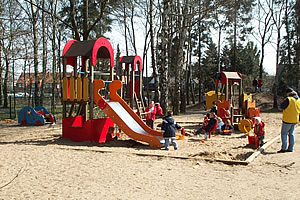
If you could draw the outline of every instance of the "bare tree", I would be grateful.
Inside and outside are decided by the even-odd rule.
[[[280,53],[281,39],[282,41],[281,34],[281,28],[282,28],[284,24],[283,22],[283,18],[285,3],[283,2],[275,2],[275,0],[271,0],[269,4],[268,3],[269,8],[272,12],[272,18],[276,31],[277,35],[276,42],[276,70],[275,81],[272,89],[274,94],[273,104],[273,108],[278,108],[278,96],[277,91],[280,78],[282,72],[284,67],[284,65],[280,65]]]
[[[57,25],[56,18],[53,16],[56,16],[57,10],[57,0],[51,0],[50,3],[50,8],[52,15],[52,53],[52,75],[53,79],[52,86],[52,95],[51,108],[52,108],[51,112],[54,113],[55,113],[55,93],[57,76],[56,73],[56,63],[57,65],[56,53],[57,49],[56,44]]]
[[[272,11],[268,5],[267,7],[269,0],[258,0],[257,7],[258,5],[258,16],[258,33],[261,45],[261,56],[259,66],[260,71],[259,76],[262,80],[263,66],[264,59],[265,53],[265,46],[269,43],[272,36],[273,23],[272,16]]]
[[[46,34],[46,30],[45,7],[45,0],[42,0],[42,11],[41,9],[42,15],[42,19],[41,17],[42,25],[42,49],[43,47],[42,54],[42,77],[40,89],[40,98],[39,105],[43,105],[44,96],[45,82],[46,75],[47,57],[47,43]]]

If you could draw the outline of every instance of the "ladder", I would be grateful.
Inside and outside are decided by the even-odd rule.
[[[141,114],[145,112],[145,108],[144,103],[142,98],[140,99],[139,100],[135,92],[134,93],[134,97],[136,105],[137,111],[138,112],[140,113],[141,118],[144,118],[145,116]]]

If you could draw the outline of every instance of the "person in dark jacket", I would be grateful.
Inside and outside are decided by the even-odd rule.
[[[217,105],[216,101],[213,101],[212,103],[212,107],[210,111],[211,114],[211,112],[215,113],[216,116],[217,114]]]
[[[284,100],[280,105],[281,109],[283,109],[282,125],[281,130],[281,139],[282,143],[281,150],[278,151],[278,153],[291,152],[293,152],[294,148],[295,140],[295,127],[299,120],[300,106],[300,102],[298,94],[291,88],[286,89],[286,96],[288,97],[284,99]],[[288,136],[290,140],[287,140]],[[289,146],[288,144],[287,146],[288,142],[289,141]]]
[[[208,124],[204,127],[203,128],[205,131],[205,138],[203,139],[207,140],[209,137],[209,140],[211,136],[211,132],[215,130],[217,128],[218,124],[217,120],[215,116],[215,113],[213,112],[211,112],[209,116],[209,119]]]
[[[168,115],[164,117],[163,120],[161,129],[163,130],[163,136],[165,140],[165,145],[164,143],[165,149],[165,150],[169,150],[169,141],[171,138],[171,141],[173,145],[175,150],[179,149],[178,148],[178,146],[176,142],[176,129],[181,129],[181,126],[177,124],[173,118],[172,117],[172,112],[170,111],[168,111],[167,114]]]
[[[254,88],[254,92],[256,93],[258,88],[258,81],[255,77],[252,83],[252,84]]]

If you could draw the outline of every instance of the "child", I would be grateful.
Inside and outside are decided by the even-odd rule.
[[[210,113],[207,113],[205,117],[204,118],[203,124],[202,127],[201,127],[194,132],[195,135],[197,135],[201,133],[203,129],[203,127],[206,127],[208,123],[209,119]]]
[[[161,115],[162,113],[162,109],[158,103],[155,106],[154,101],[151,101],[149,104],[149,108],[148,106],[145,110],[146,118],[146,123],[150,128],[154,129],[154,123],[156,114],[157,114]]]
[[[254,125],[254,132],[258,138],[258,142],[260,148],[261,147],[264,145],[264,138],[265,134],[264,127],[265,126],[264,122],[262,122],[260,117],[254,117],[255,122]]]
[[[217,106],[215,101],[212,102],[213,105],[210,111],[210,112],[214,112],[217,116]]]
[[[218,125],[217,130],[216,128],[216,133],[220,133],[218,134],[222,133],[222,127],[224,124],[224,123],[220,117],[217,117]]]
[[[206,140],[211,137],[211,132],[215,129],[216,129],[218,124],[216,123],[218,123],[216,117],[215,119],[215,115],[213,111],[212,113],[211,111],[208,123],[205,127],[204,125],[203,128],[205,131],[205,140]]]
[[[106,142],[108,143],[114,140],[117,140],[119,138],[116,136],[113,137],[114,132],[115,128],[113,127],[109,127],[108,130],[106,137]]]
[[[222,129],[223,134],[227,135],[231,135],[232,132],[233,134],[234,129],[232,125],[231,126],[231,122],[228,118],[225,122],[226,123],[222,126],[221,130]]]
[[[167,114],[168,115],[163,118],[162,126],[161,128],[164,132],[163,131],[163,136],[165,140],[165,145],[164,143],[165,149],[165,150],[169,150],[169,140],[170,138],[173,145],[175,150],[179,149],[178,148],[178,146],[176,142],[176,129],[181,129],[181,126],[178,125],[172,117],[172,112],[170,111],[168,111]]]

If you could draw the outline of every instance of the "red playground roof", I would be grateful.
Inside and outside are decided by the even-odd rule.
[[[119,61],[119,65],[122,65],[120,64],[125,63],[126,65],[126,69],[128,72],[128,65],[131,64],[133,68],[133,70],[136,70],[136,65],[139,64],[139,70],[141,73],[142,69],[142,60],[140,56],[122,56]]]
[[[238,72],[223,72],[225,71],[221,72],[221,82],[224,86],[226,84],[226,80],[230,81],[230,84],[233,84],[235,82],[240,82],[242,79],[242,75]],[[217,79],[217,85],[219,81]]]
[[[71,65],[74,66],[74,57],[81,56],[85,59],[89,57],[92,57],[92,65],[96,65],[97,61],[97,58],[105,58],[110,59],[110,64],[112,68],[114,64],[114,53],[112,47],[110,43],[106,38],[102,37],[101,37],[96,40],[88,40],[84,41],[70,40],[66,43],[64,47],[62,56],[67,58],[67,65]]]

